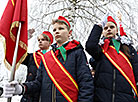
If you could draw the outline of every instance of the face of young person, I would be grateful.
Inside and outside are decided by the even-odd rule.
[[[107,37],[108,38],[115,38],[116,33],[117,35],[118,30],[116,25],[112,22],[107,22],[103,30],[103,36]]]
[[[68,30],[66,25],[63,23],[55,23],[53,26],[53,33],[56,41],[58,45],[62,45],[64,42],[68,41],[70,36],[71,36],[71,31]]]
[[[48,40],[48,38],[45,38],[42,34],[38,36],[38,42],[39,44],[38,45],[41,50],[48,50],[49,49],[50,43]]]

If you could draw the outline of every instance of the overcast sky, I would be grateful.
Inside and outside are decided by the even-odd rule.
[[[0,19],[2,15],[5,8],[7,4],[8,0],[0,0]],[[28,0],[28,7],[30,5],[33,0]]]
[[[0,0],[0,19],[2,15],[6,5],[8,1],[9,0]]]

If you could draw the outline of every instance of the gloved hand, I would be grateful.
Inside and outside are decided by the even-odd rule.
[[[107,12],[98,24],[99,24],[103,27],[101,28],[104,28],[107,22],[107,17],[109,16],[109,12]]]
[[[13,96],[14,95],[18,95],[22,93],[23,89],[23,88],[17,81],[13,81],[9,83],[6,83],[4,86],[2,97],[8,98]]]

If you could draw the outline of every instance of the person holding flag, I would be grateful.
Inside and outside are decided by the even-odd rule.
[[[37,72],[37,75],[35,81],[28,82],[21,84],[18,83],[14,81],[10,83],[7,84],[4,89],[4,93],[3,96],[7,97],[11,97],[14,95],[28,93],[34,93],[38,91],[40,91],[41,97],[41,102],[93,102],[93,90],[94,92],[93,79],[90,70],[89,65],[88,67],[86,56],[83,50],[83,48],[79,41],[73,40],[70,41],[69,38],[71,36],[72,32],[71,27],[69,21],[64,17],[59,15],[58,19],[54,20],[53,19],[52,25],[53,23],[53,34],[55,38],[56,42],[56,43],[52,45],[52,50],[43,55],[42,59],[42,63],[40,63],[40,66]]]
[[[39,35],[37,39],[38,40],[39,48],[41,48],[33,53],[28,53],[27,57],[26,58],[22,64],[26,65],[27,67],[27,73],[26,82],[29,82],[35,80],[36,75],[37,71],[38,67],[39,69],[40,62],[42,57],[41,56],[47,52],[48,50],[49,52],[49,48],[50,46],[53,42],[53,36],[50,32],[46,31],[43,32],[43,33]],[[27,94],[23,95],[22,100],[21,98],[21,102],[37,102],[39,101],[40,93],[41,92],[35,92],[37,93]]]
[[[120,22],[120,32],[118,32],[118,27],[116,22],[114,18],[108,13],[107,13],[101,21],[97,24],[95,24],[86,43],[86,51],[96,60],[96,64],[94,80],[95,93],[94,94],[94,102],[136,102],[138,101],[137,97],[138,97],[137,89],[138,77],[138,57],[135,50],[132,45],[132,43],[128,38]]]

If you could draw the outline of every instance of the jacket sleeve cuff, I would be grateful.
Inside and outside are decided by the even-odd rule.
[[[20,84],[22,87],[22,93],[18,95],[22,95],[25,94],[26,90],[26,86],[24,84]]]

